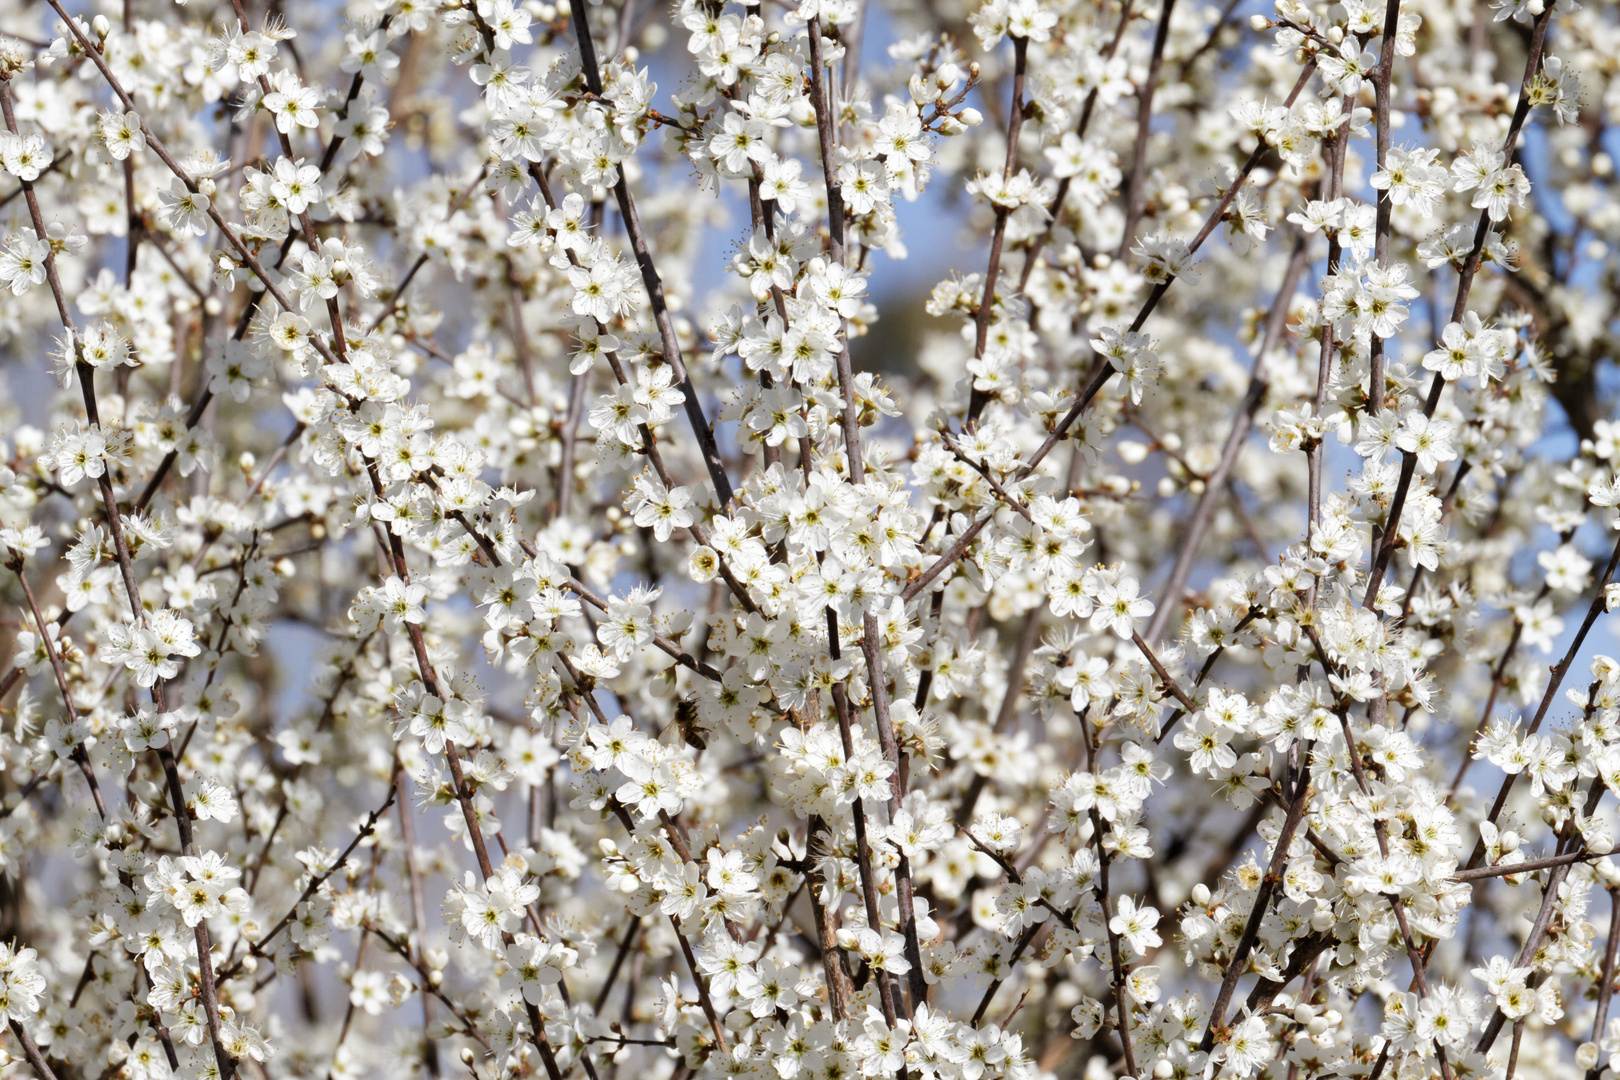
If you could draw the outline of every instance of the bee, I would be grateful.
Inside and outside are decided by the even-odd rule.
[[[674,713],[674,723],[685,742],[699,751],[706,750],[706,743],[703,737],[703,730],[699,723],[699,711],[695,697],[688,697],[677,701]]]

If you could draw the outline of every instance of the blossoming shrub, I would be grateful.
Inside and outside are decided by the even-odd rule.
[[[136,1079],[427,1076],[904,1078],[1604,1076],[1620,1051],[1620,1017],[1610,1020],[1620,902],[1608,790],[1620,781],[1620,663],[1599,652],[1612,637],[1620,427],[1605,418],[1617,214],[1608,123],[1620,103],[1616,8],[1534,0],[1236,4],[1159,0],[724,3],[365,0],[338,6],[131,2],[100,11],[5,4],[0,80],[6,414],[0,521],[9,665],[0,680],[0,987],[5,1075]],[[976,253],[879,352],[861,346],[879,320],[902,320],[905,247],[962,229]]]

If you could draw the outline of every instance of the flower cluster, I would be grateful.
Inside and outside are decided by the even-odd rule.
[[[1217,3],[964,0],[872,10],[877,1],[359,0],[335,6],[134,2],[70,10],[10,3],[0,38],[0,657],[0,1075],[125,1080],[417,1076],[979,1080],[1468,1079],[1620,1074],[1619,951],[1620,664],[1606,645],[1620,601],[1620,423],[1610,419],[1620,238],[1609,122],[1620,118],[1615,8],[1562,0]]]

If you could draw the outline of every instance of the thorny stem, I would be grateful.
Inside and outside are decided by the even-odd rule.
[[[235,1059],[224,1049],[207,923],[199,920],[194,930],[199,964],[199,997],[206,1015],[210,1039],[222,1080],[231,1080],[235,1073]],[[145,618],[120,511],[107,470],[103,467],[98,482],[120,572],[130,606],[132,620],[140,624]],[[74,351],[75,365],[89,423],[100,426],[94,382],[94,371],[83,358],[74,324],[65,301],[53,251],[46,256],[46,274],[64,331],[68,336],[67,347]],[[166,746],[159,751],[179,831],[182,850],[186,855],[196,855],[182,784],[173,752]],[[19,131],[12,108],[10,74],[0,74],[0,107],[8,132],[14,135]],[[24,193],[38,240],[49,243],[48,234],[32,183],[24,183]],[[162,682],[151,687],[154,704],[162,710]],[[64,15],[77,34],[77,25]]]
[[[1007,224],[1011,210],[997,203],[990,245],[989,259],[981,298],[975,316],[975,361],[981,361],[985,354],[993,311]],[[1007,142],[1006,157],[1002,175],[1004,183],[1010,179],[1016,166],[1019,140],[1025,109],[1024,95],[1027,70],[1028,38],[1016,35],[1012,40],[1014,49],[1014,69],[1012,98],[1006,138]],[[971,392],[966,424],[973,425],[990,399],[989,395],[975,387]]]
[[[1229,645],[1258,615],[1257,609],[1250,609],[1238,622],[1227,639],[1210,654],[1194,679],[1194,690],[1201,686]],[[1183,707],[1177,709],[1166,719],[1155,739],[1156,743],[1162,743],[1169,735],[1181,717],[1187,714],[1188,710]]]
[[[1048,454],[1054,449],[1115,373],[1109,364],[1100,365],[1078,398],[1037,449],[1027,457],[1017,476],[1018,480],[1031,475]],[[910,602],[968,551],[973,541],[993,517],[993,509],[974,520],[951,547],[947,549],[920,575],[910,580],[901,594],[903,602]],[[1263,142],[1255,149],[1225,191],[1189,245],[1189,253],[1195,253],[1223,218],[1227,209],[1245,183],[1267,148]],[[1132,332],[1139,331],[1175,280],[1171,277],[1154,286],[1129,327]],[[1306,64],[1284,104],[1290,108],[1308,82],[1315,69],[1313,58]]]
[[[1060,179],[1052,202],[1048,205],[1046,224],[1027,250],[1019,279],[1018,292],[1023,293],[1042,252],[1056,225],[1072,184],[1072,176]],[[1124,0],[1116,29],[1103,55],[1104,62],[1114,59],[1133,15],[1133,0]],[[1084,139],[1095,109],[1098,91],[1094,86],[1087,94],[1082,104],[1075,130],[1077,137]]]
[[[1267,357],[1276,346],[1288,314],[1289,306],[1308,262],[1308,238],[1301,234],[1296,239],[1293,255],[1268,317],[1264,333],[1252,367],[1248,385],[1237,409],[1216,466],[1203,481],[1204,487],[1192,516],[1184,528],[1182,540],[1169,576],[1160,593],[1159,602],[1144,636],[1148,642],[1157,641],[1181,605],[1181,598],[1204,536],[1212,521],[1238,457],[1252,428],[1254,419],[1269,387]]]
[[[721,506],[732,503],[733,491],[711,427],[682,356],[682,352],[669,311],[661,277],[657,270],[624,173],[621,167],[612,190],[661,336],[664,361],[669,364],[685,398],[684,407]],[[571,12],[587,86],[593,94],[602,95],[603,84],[588,24],[587,7],[576,3]]]
[[[1417,464],[1417,454],[1412,451],[1404,451],[1399,477],[1382,530],[1382,541],[1376,546],[1363,603],[1364,607],[1372,607],[1382,583],[1387,566],[1398,538],[1402,512]],[[1531,107],[1531,89],[1539,69],[1547,31],[1556,5],[1546,7],[1535,20],[1517,104],[1502,149],[1503,159],[1510,161]],[[1471,288],[1480,265],[1486,238],[1491,228],[1490,212],[1488,207],[1481,211],[1476,228],[1474,242],[1461,270],[1450,322],[1461,322],[1466,312]],[[1425,417],[1433,417],[1446,384],[1445,377],[1435,372],[1423,409]]]
[[[1128,1076],[1137,1074],[1130,1033],[1128,1008],[1125,990],[1125,971],[1119,933],[1113,929],[1109,874],[1111,855],[1103,847],[1104,832],[1099,812],[1093,807],[1090,812],[1093,829],[1093,843],[1097,849],[1098,879],[1095,889],[1097,900],[1102,910],[1102,917],[1108,941],[1117,1019],[1116,1026],[1121,1042]]]
[[[1375,97],[1376,153],[1375,164],[1378,172],[1385,169],[1392,136],[1390,87],[1393,71],[1401,0],[1389,0],[1381,38],[1380,59],[1372,79]],[[1391,194],[1387,186],[1377,191],[1374,260],[1381,266],[1387,264],[1390,239],[1392,207]],[[1367,410],[1370,415],[1376,415],[1382,410],[1384,399],[1384,344],[1382,338],[1374,334],[1371,341],[1369,387]]]
[[[1145,640],[1137,632],[1133,631],[1132,640],[1152,668],[1164,687],[1178,702],[1184,710],[1189,712],[1196,711],[1197,706],[1187,693],[1179,686]]]
[[[998,736],[1006,732],[1017,713],[1019,697],[1022,692],[1026,668],[1038,641],[1042,622],[1040,610],[1026,614],[1008,670],[1007,684],[992,727],[992,734]],[[988,776],[976,773],[959,803],[953,821],[959,829],[972,819],[977,802],[988,782]]]
[[[822,61],[820,19],[812,19],[808,27],[811,51],[811,86],[829,205],[830,254],[835,262],[844,262],[845,253],[842,199],[833,163],[833,148],[836,142],[835,126],[829,103],[831,71]],[[899,812],[904,794],[901,778],[904,766],[889,711],[888,690],[876,613],[864,611],[861,647],[867,670],[875,724],[882,753],[893,768],[888,806],[891,822]],[[846,325],[840,334],[836,366],[843,403],[842,426],[851,483],[858,486],[865,480],[858,407]],[[895,876],[901,926],[913,972],[920,972],[922,957],[915,916],[909,861],[903,858]],[[854,807],[856,838],[862,862],[863,889],[869,892],[867,913],[872,930],[882,932],[865,839],[865,815],[860,799]],[[878,973],[886,1018],[892,1027],[897,1017],[909,1017],[905,1003],[886,970]],[[832,688],[847,756],[853,753],[850,730],[852,719],[842,683]],[[830,653],[834,660],[839,659],[838,618],[830,606],[826,611]]]
[[[1128,184],[1124,198],[1125,216],[1120,247],[1115,257],[1123,259],[1129,251],[1137,225],[1143,214],[1143,185],[1146,167],[1147,144],[1151,129],[1154,97],[1160,77],[1169,30],[1176,0],[1161,0],[1162,6],[1151,51],[1147,79],[1138,89],[1138,117]]]
[[[1592,1028],[1591,1041],[1596,1042],[1601,1038],[1605,1028],[1609,1007],[1613,994],[1617,953],[1620,949],[1620,890],[1611,884],[1608,889],[1611,905],[1611,915],[1603,961],[1601,967],[1597,1001]],[[1600,1070],[1595,1066],[1588,1070],[1588,1078]]]
[[[1425,958],[1415,945],[1403,901],[1396,893],[1388,898],[1413,971],[1413,981],[1421,997],[1428,998]],[[1347,712],[1341,711],[1339,715],[1347,753],[1357,786],[1364,797],[1371,795],[1362,758],[1362,752],[1355,739]],[[1380,856],[1387,859],[1390,855],[1386,823],[1381,817],[1374,817],[1374,825]],[[1453,1080],[1453,1072],[1443,1047],[1436,1045],[1436,1052],[1444,1080]]]
[[[405,867],[409,886],[412,923],[415,945],[411,961],[422,967],[422,949],[427,926],[425,900],[420,869],[418,865],[415,848],[415,821],[408,800],[404,795],[403,785],[407,782],[404,769],[396,767],[394,781],[394,791],[398,809]],[[430,1074],[436,1077],[441,1075],[437,1043],[429,1034],[433,1019],[432,997],[424,993],[421,997],[423,1020],[422,1043],[425,1063]]]
[[[1451,797],[1455,797],[1475,758],[1474,751],[1494,714],[1496,703],[1505,681],[1505,673],[1515,654],[1522,637],[1524,626],[1523,621],[1515,615],[1509,639],[1497,663],[1491,671],[1491,681],[1485,704],[1482,708],[1479,722],[1466,748],[1450,787]],[[1550,587],[1544,584],[1532,602],[1538,602],[1550,591]]]
[[[1307,543],[1311,539],[1320,520],[1325,446],[1321,440],[1312,440],[1307,449],[1308,494],[1307,511]],[[1312,406],[1312,416],[1321,417],[1330,390],[1335,352],[1337,344],[1333,323],[1329,321],[1322,329],[1316,383]],[[1339,198],[1343,188],[1343,178],[1349,138],[1348,122],[1340,128],[1326,145],[1329,162],[1329,175],[1324,196],[1329,202]],[[1330,273],[1337,271],[1343,249],[1336,230],[1329,238],[1327,266]],[[1347,110],[1354,107],[1347,94],[1344,105]],[[1316,600],[1314,586],[1310,598],[1313,608]]]
[[[461,1026],[462,1032],[483,1046],[487,1054],[493,1052],[487,1040],[479,1031],[475,1023],[433,980],[433,974],[418,956],[414,955],[408,944],[399,940],[384,930],[368,922],[364,928],[378,938],[386,948],[397,955],[416,972],[422,981],[420,991],[425,1001],[430,996],[439,999]]]
[[[7,565],[17,577],[24,594],[27,605],[37,627],[71,724],[77,730],[79,723],[79,716],[67,678],[60,652],[46,620],[42,614],[32,589],[24,573],[23,560],[19,554]],[[107,818],[107,810],[103,795],[85,749],[81,742],[72,752],[72,759],[78,767],[90,791],[99,816],[104,823]]]
[[[399,790],[397,784],[390,784],[388,795],[382,805],[370,813],[349,844],[328,868],[312,877],[297,901],[273,927],[256,941],[248,945],[248,953],[260,957],[268,957],[266,947],[296,920],[298,911],[335,874],[345,865],[352,854],[365,840],[374,834],[377,825],[395,801]],[[241,971],[246,957],[239,959],[220,973],[220,981],[227,981]]]
[[[1603,573],[1596,584],[1596,592],[1582,623],[1564,656],[1551,670],[1551,676],[1540,703],[1526,731],[1527,736],[1538,730],[1561,686],[1563,680],[1583,646],[1587,636],[1598,617],[1605,610],[1605,587],[1613,578],[1620,561],[1620,540],[1618,540]],[[1505,778],[1485,820],[1491,824],[1495,824],[1520,773],[1509,773]],[[1486,853],[1484,838],[1481,836],[1465,868],[1472,869],[1480,865]]]
[[[1261,923],[1287,860],[1293,837],[1303,819],[1310,792],[1309,767],[1301,767],[1296,783],[1296,789],[1274,847],[1271,860],[1261,884],[1243,933],[1234,949],[1212,1008],[1209,1021],[1199,1045],[1200,1051],[1208,1051],[1213,1045],[1217,1029],[1223,1027],[1227,1008],[1238,980],[1244,972],[1249,954],[1257,938]]]
[[[228,1080],[236,1073],[236,1061],[224,1047],[216,981],[211,955],[211,940],[206,920],[199,920],[194,929],[199,966],[199,998],[205,1010],[209,1035],[220,1072],[224,1080]],[[186,802],[175,756],[171,749],[166,745],[157,751],[167,782],[168,792],[179,833],[182,852],[188,856],[195,856],[198,850],[192,835],[191,812]]]
[[[25,1056],[40,1080],[58,1080],[35,1042],[26,1029],[18,1020],[11,1018],[9,1022],[10,1030],[23,1048]]]
[[[857,796],[851,808],[853,820],[856,857],[865,912],[869,928],[875,932],[882,934],[882,919],[869,843],[864,800]],[[831,689],[845,760],[852,761],[855,755],[853,736],[853,719],[845,683],[841,680],[834,683]],[[886,1022],[892,1027],[902,1012],[898,989],[893,983],[887,970],[880,969],[876,972],[879,988],[879,996]],[[826,608],[830,655],[835,662],[840,659],[837,617],[832,608]]]

